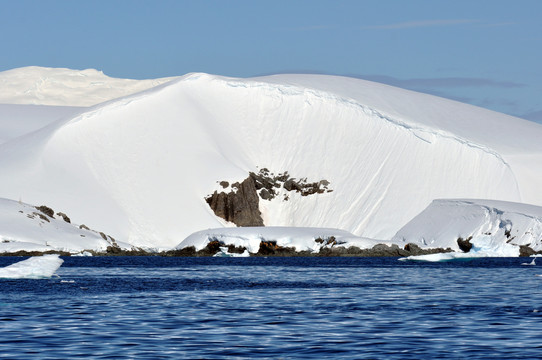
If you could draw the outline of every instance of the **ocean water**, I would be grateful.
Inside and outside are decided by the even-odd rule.
[[[461,359],[542,359],[542,276],[542,267],[521,265],[525,258],[486,259],[443,263],[416,263],[399,261],[395,258],[178,258],[142,257],[70,257],[57,272],[58,277],[38,280],[0,280],[0,359],[64,359],[68,358],[123,359],[317,358],[404,359],[438,358]],[[24,258],[2,257],[0,268]]]

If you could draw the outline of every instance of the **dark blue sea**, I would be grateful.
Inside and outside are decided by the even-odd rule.
[[[508,258],[436,263],[403,262],[393,258],[199,258],[130,257],[68,257],[54,278],[37,280],[0,280],[0,359],[65,359],[69,358],[120,359],[325,358],[342,359],[542,359],[542,276],[542,267],[521,265],[526,259]],[[25,258],[0,257],[0,268]]]

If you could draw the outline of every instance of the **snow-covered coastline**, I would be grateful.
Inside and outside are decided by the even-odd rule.
[[[141,81],[110,78],[98,71],[31,67],[0,73],[3,89],[0,98],[0,125],[3,135],[0,139],[0,207],[2,226],[0,252],[33,251],[104,252],[115,238],[121,251],[140,249],[150,252],[173,251],[191,247],[200,252],[212,238],[224,245],[243,247],[253,255],[262,241],[310,254],[334,247],[370,249],[379,244],[403,250],[410,243],[424,249],[437,248],[458,250],[458,237],[483,247],[484,235],[494,248],[501,243],[535,252],[542,250],[539,207],[542,203],[538,180],[542,177],[542,125],[456,102],[362,80],[323,75],[280,75],[249,79],[238,79],[199,73],[173,78]],[[221,182],[234,183],[265,167],[276,173],[288,172],[299,179],[330,182],[330,190],[310,196],[277,188],[275,197],[259,199],[257,206],[266,229],[238,229],[215,214],[205,200]],[[108,235],[86,235],[60,223],[58,219],[27,221],[36,209],[17,200],[64,210],[77,224],[86,223]],[[315,242],[328,236],[336,239],[334,245]],[[515,254],[503,248],[501,254]]]

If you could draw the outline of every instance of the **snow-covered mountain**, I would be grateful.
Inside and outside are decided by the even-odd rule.
[[[513,201],[542,205],[542,192],[538,191],[542,174],[542,125],[453,101],[357,79],[318,75],[280,75],[248,79],[229,78],[198,73],[183,76],[134,94],[111,100],[121,93],[115,86],[124,87],[120,81],[106,80],[111,86],[105,102],[63,117],[36,131],[14,138],[0,146],[0,196],[63,209],[78,223],[82,222],[137,246],[171,248],[196,231],[228,225],[214,214],[204,198],[220,188],[219,181],[240,182],[252,171],[267,168],[276,173],[288,171],[291,176],[315,181],[326,179],[333,191],[307,196],[295,193],[260,201],[259,205],[265,225],[338,228],[367,238],[388,239],[436,198],[478,198]],[[23,96],[22,87],[13,83],[13,90],[2,88],[9,102]],[[67,71],[54,79],[56,84],[71,83],[78,71]],[[85,85],[92,94],[92,82],[80,86],[81,92],[65,91],[75,97],[85,97]],[[73,99],[53,103],[74,106],[88,105]],[[48,104],[49,89],[43,86],[39,91],[44,104]],[[63,92],[60,86],[50,91],[52,99],[62,98]],[[40,97],[30,92],[28,103],[40,103]],[[13,73],[26,73],[27,69],[15,69]]]

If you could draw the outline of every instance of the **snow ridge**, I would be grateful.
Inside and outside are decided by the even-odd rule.
[[[362,104],[354,99],[340,96],[330,92],[321,91],[314,89],[297,87],[299,86],[274,84],[257,81],[242,81],[231,80],[227,78],[205,74],[194,74],[193,80],[206,76],[213,80],[221,81],[225,81],[227,86],[249,88],[249,87],[260,88],[279,91],[283,95],[308,95],[335,102],[360,108],[365,114],[393,124],[403,128],[411,132],[421,140],[431,144],[432,142],[432,137],[439,137],[451,139],[465,145],[485,152],[494,156],[501,161],[504,165],[509,166],[502,156],[496,151],[487,146],[473,142],[451,133],[426,126],[422,126],[418,123],[410,122],[390,115],[386,115],[378,110]]]

